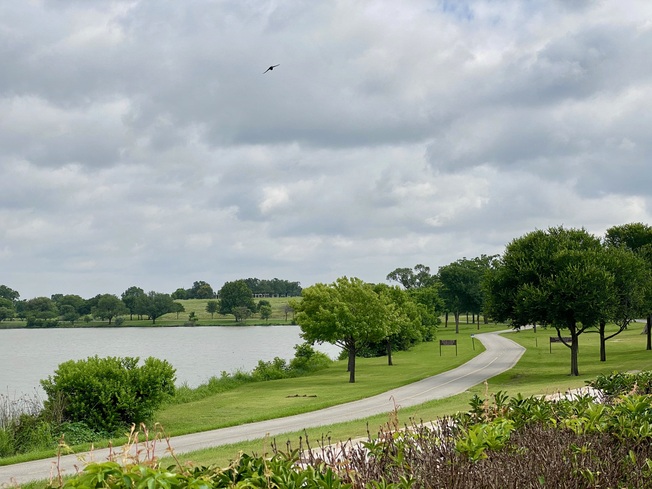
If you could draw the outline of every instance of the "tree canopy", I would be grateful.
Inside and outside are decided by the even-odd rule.
[[[302,330],[302,336],[307,342],[330,343],[341,346],[348,354],[349,383],[355,383],[355,359],[357,350],[366,342],[383,340],[391,331],[391,322],[393,315],[385,298],[374,291],[374,287],[358,278],[341,277],[329,285],[319,283],[304,289],[301,300],[294,300],[289,303],[295,311],[295,320]]]
[[[220,290],[218,295],[219,297],[219,314],[234,314],[236,321],[242,320],[244,316],[242,309],[235,308],[245,308],[252,312],[256,312],[256,306],[253,299],[253,294],[243,279],[230,282],[226,282]]]
[[[532,232],[514,240],[508,244],[504,253],[487,275],[486,283],[487,299],[486,307],[491,316],[498,321],[511,321],[516,328],[534,323],[549,325],[556,328],[558,336],[571,351],[571,375],[578,376],[578,338],[581,333],[599,324],[600,320],[612,313],[615,303],[614,275],[602,258],[603,249],[600,240],[582,229],[568,229],[557,227]],[[570,344],[563,340],[561,330],[567,330],[570,334]]]

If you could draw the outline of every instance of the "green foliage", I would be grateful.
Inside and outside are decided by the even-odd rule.
[[[288,364],[284,359],[276,358],[269,362],[259,361],[255,369],[250,373],[239,371],[232,374],[223,371],[220,377],[213,377],[206,383],[194,389],[184,386],[178,388],[174,398],[170,401],[176,404],[200,400],[210,396],[231,390],[248,383],[303,376],[328,367],[333,362],[326,354],[316,351],[308,342],[295,346],[295,356]]]
[[[113,489],[154,488],[170,489],[193,488],[199,489],[218,488],[283,489],[315,488],[328,489],[350,489],[352,485],[343,482],[341,478],[332,468],[311,466],[301,467],[298,463],[297,452],[288,454],[278,453],[269,458],[242,454],[225,469],[212,466],[203,466],[188,468],[175,466],[163,467],[158,463],[151,462],[123,465],[113,461],[88,464],[82,472],[65,481],[63,485],[49,487],[74,488],[92,488],[109,487]]]
[[[213,318],[214,314],[214,313],[218,312],[219,308],[219,304],[217,300],[208,300],[206,304],[206,312],[207,312],[211,314],[211,318]]]
[[[460,453],[466,456],[472,461],[476,461],[487,458],[487,450],[499,450],[505,447],[509,441],[511,433],[514,429],[514,422],[510,420],[500,418],[487,423],[473,425],[463,430],[456,444],[456,450]]]
[[[219,310],[220,314],[232,314],[237,313],[242,319],[244,314],[241,308],[245,308],[252,312],[257,309],[253,300],[253,293],[244,280],[237,280],[232,282],[226,282],[219,292]],[[236,322],[240,319],[236,316]]]
[[[590,386],[600,390],[607,396],[615,396],[629,393],[648,394],[652,394],[652,371],[643,371],[638,373],[618,372],[613,372],[610,374],[600,374],[594,380],[585,382]]]
[[[261,319],[267,320],[271,317],[272,313],[272,309],[271,305],[262,305],[258,308]]]
[[[96,356],[85,360],[71,361],[60,364],[54,375],[40,382],[48,397],[44,410],[52,416],[63,402],[62,413],[63,421],[82,422],[94,429],[115,432],[123,429],[133,423],[149,421],[156,410],[166,398],[174,394],[175,369],[166,361],[148,357],[142,366],[138,366],[139,359],[131,357],[120,358],[116,357],[100,358]]]
[[[355,383],[355,356],[361,346],[371,341],[381,341],[393,332],[391,328],[395,315],[387,297],[377,293],[372,286],[357,278],[342,277],[329,285],[319,283],[302,290],[302,301],[290,301],[290,305],[296,312],[295,318],[302,330],[302,337],[309,342],[327,342],[338,345],[348,352],[349,362],[349,383]]]
[[[102,320],[107,320],[109,325],[111,325],[114,318],[129,311],[121,299],[112,294],[102,294],[97,299],[96,305],[92,309],[93,316]]]

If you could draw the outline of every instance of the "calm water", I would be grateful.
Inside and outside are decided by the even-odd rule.
[[[120,328],[18,329],[0,330],[0,393],[13,397],[36,392],[43,397],[39,381],[53,374],[59,364],[65,361],[84,359],[90,356],[136,356],[144,359],[151,356],[169,361],[176,368],[177,384],[186,383],[193,388],[224,371],[231,373],[237,370],[251,371],[260,360],[268,361],[278,357],[288,360],[294,357],[294,345],[302,343],[299,326],[249,326],[243,327]],[[339,349],[333,345],[325,344],[314,347],[333,358],[337,356]]]

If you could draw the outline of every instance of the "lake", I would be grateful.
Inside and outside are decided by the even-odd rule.
[[[302,343],[299,326],[248,326],[244,327],[78,328],[28,329],[0,329],[0,393],[15,399],[23,394],[44,396],[39,381],[53,374],[59,364],[69,360],[77,360],[96,355],[101,356],[139,357],[143,360],[150,356],[166,360],[176,368],[177,385],[186,384],[193,388],[205,382],[212,376],[218,376],[224,371],[232,373],[238,370],[249,372],[256,366],[259,360],[270,361],[276,356],[290,361],[294,356],[294,345]],[[340,349],[331,344],[315,345],[316,349],[336,358]]]

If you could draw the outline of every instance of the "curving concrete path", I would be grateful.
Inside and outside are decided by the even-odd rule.
[[[519,360],[525,349],[516,343],[498,335],[503,332],[478,334],[474,337],[481,341],[486,350],[468,362],[454,369],[372,397],[303,414],[175,437],[169,439],[174,452],[178,454],[221,445],[262,438],[319,426],[354,420],[392,411],[395,406],[406,407],[459,394],[471,387],[512,368]],[[53,458],[0,467],[0,484],[20,484],[35,480],[48,479],[57,461]],[[87,454],[61,456],[59,464],[64,474],[74,474],[77,467],[84,467],[79,458],[89,459],[91,455]],[[93,451],[92,459],[98,461],[105,460],[109,454],[108,448]],[[165,455],[166,443],[158,443],[156,448],[157,456]]]

